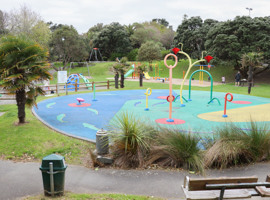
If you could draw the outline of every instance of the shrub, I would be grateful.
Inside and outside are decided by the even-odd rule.
[[[112,53],[110,56],[110,61],[115,61],[117,57],[118,58],[120,59],[125,56],[125,54],[121,53]]]
[[[129,61],[136,61],[138,53],[138,48],[134,49],[128,53],[127,57]]]
[[[169,50],[163,50],[161,51],[162,59],[163,61],[165,57],[165,56],[170,53],[172,52]]]
[[[118,114],[113,118],[110,126],[108,127],[110,140],[112,143],[112,147],[111,149],[114,156],[114,160],[116,165],[126,168],[127,167],[141,167],[144,165],[146,156],[149,151],[149,147],[150,135],[153,129],[148,127],[140,121],[140,118],[133,114],[126,111],[123,112]]]
[[[190,132],[186,133],[180,130],[164,128],[165,127],[159,127],[159,131],[156,135],[156,143],[151,148],[151,153],[147,164],[156,163],[162,166],[183,167],[187,169],[192,170],[198,171],[204,174],[204,152],[199,146],[200,138],[198,135],[194,135]]]

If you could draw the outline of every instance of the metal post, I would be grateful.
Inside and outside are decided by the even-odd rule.
[[[57,94],[59,97],[59,85],[58,81],[56,86],[57,90]]]
[[[88,63],[87,64],[88,74],[90,80],[90,75]]]
[[[68,83],[65,83],[66,95],[68,95],[67,84]]]
[[[53,170],[53,163],[51,162],[49,163],[50,175],[50,185],[52,197],[54,197],[54,182],[53,173],[54,175]]]

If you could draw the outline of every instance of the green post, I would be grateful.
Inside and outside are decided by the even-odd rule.
[[[191,81],[194,74],[198,72],[204,72],[208,74],[211,80],[211,84],[210,97],[210,102],[212,99],[213,85],[213,79],[211,75],[208,71],[204,70],[197,70],[193,72],[190,77],[189,82],[189,99],[187,100],[191,101]]]
[[[93,93],[94,99],[91,101],[97,101],[95,98],[95,83],[93,86]]]

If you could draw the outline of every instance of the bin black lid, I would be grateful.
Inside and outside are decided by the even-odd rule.
[[[65,169],[67,167],[65,163],[64,157],[59,155],[53,154],[47,156],[42,159],[42,163],[40,168],[44,168],[49,169],[49,163],[52,162],[53,162],[53,168],[56,169],[54,168],[61,169]]]

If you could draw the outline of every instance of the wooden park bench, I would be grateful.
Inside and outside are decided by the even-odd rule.
[[[268,175],[265,182],[258,182],[258,176],[244,177],[231,177],[209,178],[190,178],[186,176],[184,181],[184,185],[181,185],[187,200],[213,200],[232,199],[250,198],[253,196],[270,197],[270,188],[266,188],[270,186],[270,176]]]

